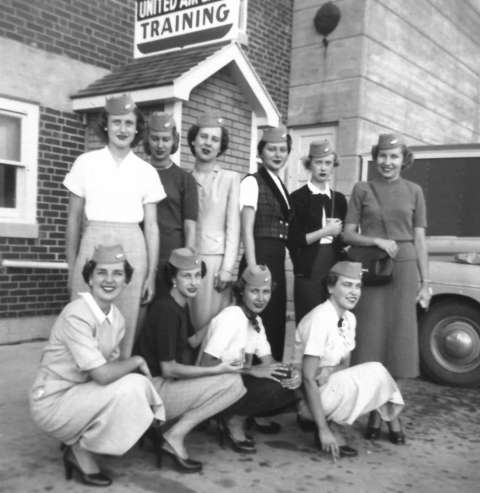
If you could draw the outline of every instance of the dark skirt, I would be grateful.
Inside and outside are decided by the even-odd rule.
[[[294,285],[294,295],[295,317],[297,325],[303,317],[310,311],[319,304],[324,302],[328,297],[328,292],[325,283],[325,279],[330,269],[338,260],[338,256],[332,244],[326,244],[324,245],[319,245],[314,261],[312,265],[310,274],[308,277],[300,274],[295,276]]]
[[[286,313],[286,304],[287,298],[286,291],[285,258],[286,245],[285,240],[265,238],[255,238],[255,251],[257,264],[262,264],[267,265],[271,272],[272,276],[272,280],[275,286],[272,292],[271,300],[261,315],[262,321],[265,328],[267,338],[270,344],[274,360],[281,361],[283,357],[285,335]],[[240,264],[239,272],[242,273],[246,265],[245,257],[243,257]]]
[[[383,364],[394,378],[412,378],[419,375],[419,362],[418,333],[416,309],[416,295],[419,285],[417,263],[416,259],[411,258],[394,261],[393,281],[387,285],[371,287],[363,287],[360,300],[354,311],[357,318],[356,341],[356,347],[352,355],[352,365],[372,361],[377,361]],[[400,244],[400,254],[405,250],[414,248],[411,244]]]

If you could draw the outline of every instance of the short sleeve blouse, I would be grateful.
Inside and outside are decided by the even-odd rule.
[[[143,205],[158,202],[166,197],[165,192],[157,172],[151,165],[137,156],[131,150],[119,165],[115,162],[108,148],[104,148],[82,154],[75,161],[70,171],[66,176],[63,183],[69,191],[85,199],[85,213],[88,220],[114,222],[140,223],[143,219]]]
[[[348,311],[344,313],[341,327],[338,327],[339,317],[332,303],[328,300],[307,314],[301,321],[297,328],[295,336],[295,361],[300,362],[305,355],[310,356],[314,356],[319,358],[319,367],[336,366],[355,348],[355,336],[356,320],[354,314]]]
[[[414,228],[419,227],[426,228],[427,224],[425,199],[421,187],[417,184],[400,178],[391,182],[383,180],[373,180],[369,182],[359,182],[354,187],[350,199],[345,223],[359,225],[362,233],[367,236],[372,236],[392,239],[396,241],[412,241],[414,237]],[[370,183],[374,186],[380,201],[381,208],[371,188]],[[381,219],[382,214],[388,228],[388,235]]]
[[[210,323],[204,344],[203,352],[207,353],[215,357],[224,361],[238,359],[243,360],[244,354],[253,354],[260,358],[271,354],[271,349],[266,336],[265,330],[260,318],[257,315],[257,320],[259,327],[259,333],[255,330],[240,306],[229,306],[220,312]]]

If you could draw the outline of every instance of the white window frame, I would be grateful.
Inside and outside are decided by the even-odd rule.
[[[37,185],[38,163],[39,115],[39,105],[7,98],[0,96],[0,113],[21,119],[20,150],[20,163],[3,162],[17,166],[16,189],[16,208],[6,208],[0,207],[0,237],[38,237],[38,225],[36,220],[37,210]]]

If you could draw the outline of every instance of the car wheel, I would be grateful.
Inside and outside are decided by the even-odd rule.
[[[420,321],[420,331],[419,338],[421,367],[424,374],[433,380],[440,383],[459,386],[475,386],[480,385],[480,309],[466,302],[455,300],[437,302],[424,314]]]

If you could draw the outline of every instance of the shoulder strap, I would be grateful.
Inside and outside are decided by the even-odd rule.
[[[383,226],[387,236],[388,239],[390,237],[388,230],[387,224],[384,217],[383,212],[382,206],[380,201],[376,190],[373,184],[374,183],[368,182],[368,186],[369,186],[376,200],[379,207],[380,215]]]

